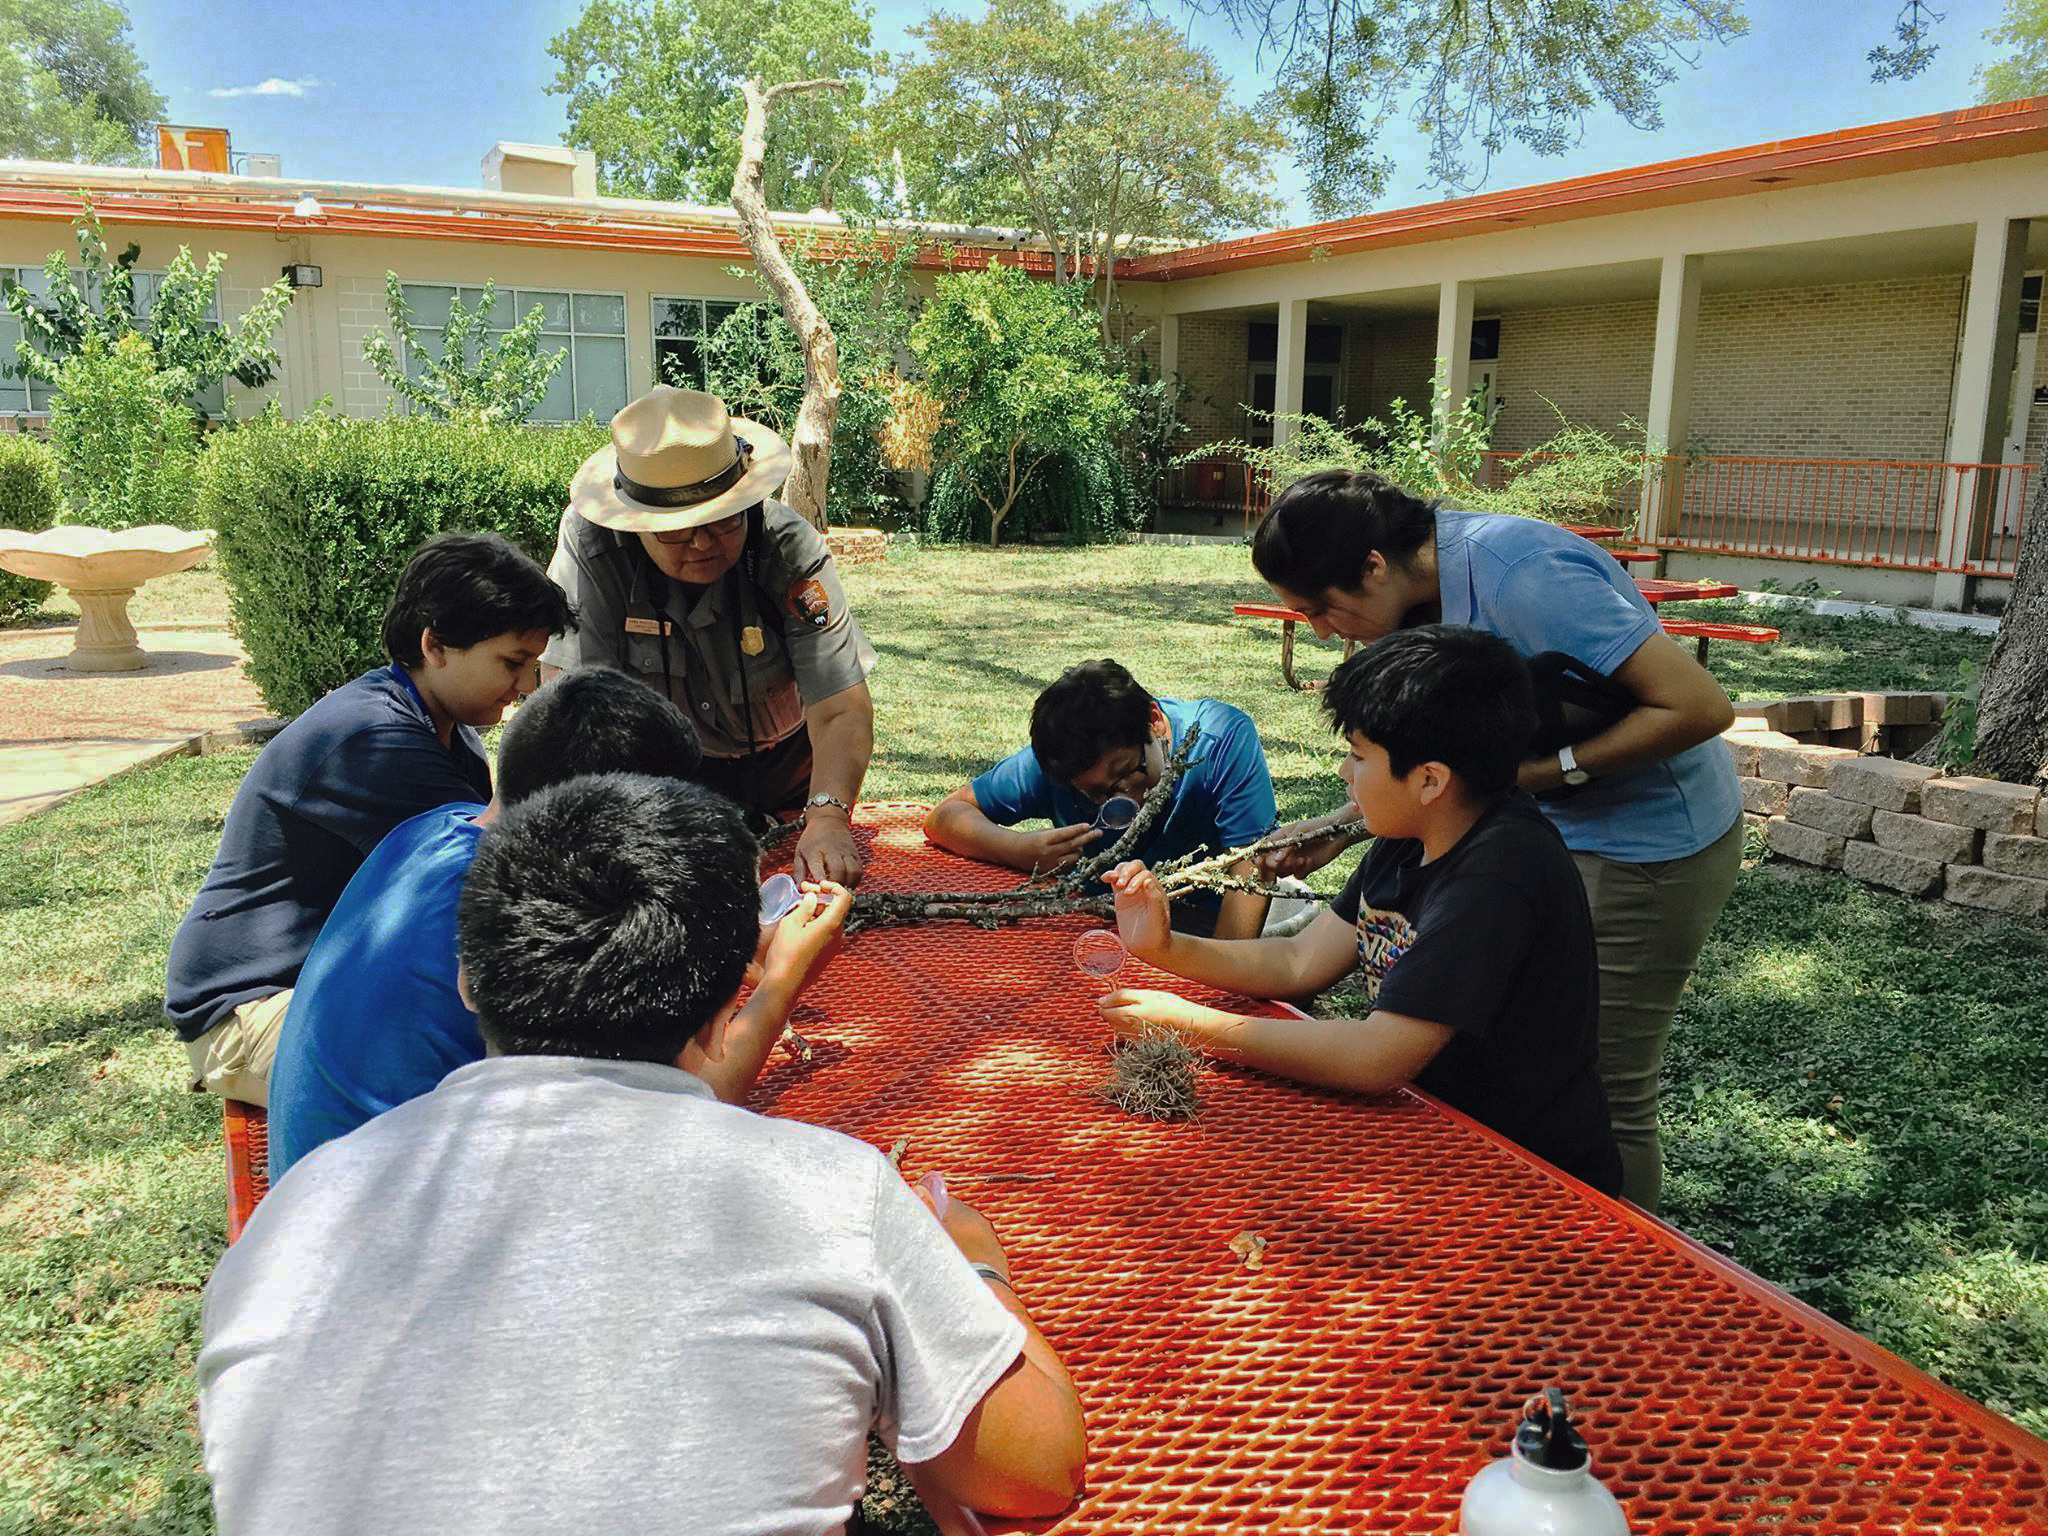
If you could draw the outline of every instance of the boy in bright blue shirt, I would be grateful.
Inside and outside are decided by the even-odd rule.
[[[413,818],[390,833],[349,883],[303,966],[283,1024],[270,1083],[269,1141],[273,1179],[315,1148],[432,1089],[450,1072],[485,1056],[477,1021],[456,990],[456,916],[463,885],[484,828],[507,808],[552,785],[583,775],[611,772],[689,779],[701,762],[701,743],[683,711],[635,677],[593,666],[563,673],[541,688],[507,724],[499,752],[497,796],[487,806],[454,803]],[[741,1046],[715,1065],[715,1090],[743,1095],[773,1044],[808,973],[810,959],[792,953],[779,932],[740,1024]],[[805,924],[844,921],[827,902]]]
[[[930,840],[949,851],[1027,871],[1051,871],[1108,845],[1095,823],[1103,802],[1120,794],[1143,801],[1192,726],[1200,735],[1167,809],[1134,854],[1154,866],[1199,851],[1217,853],[1251,844],[1271,830],[1277,817],[1274,791],[1255,725],[1244,711],[1216,700],[1154,699],[1117,661],[1105,659],[1078,663],[1042,692],[1033,705],[1030,744],[983,773],[933,808],[924,827]],[[1222,938],[1248,938],[1260,933],[1268,906],[1265,896],[1234,890],[1217,899],[1182,900],[1175,908],[1178,919]],[[1047,819],[1049,828],[1030,832],[1012,830],[1018,822]],[[1253,874],[1248,862],[1235,872]]]

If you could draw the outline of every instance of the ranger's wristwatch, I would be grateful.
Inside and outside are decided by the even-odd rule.
[[[850,817],[852,808],[846,801],[830,793],[820,792],[811,796],[806,803],[806,815],[810,809],[828,805],[837,807]]]
[[[1576,788],[1590,782],[1591,774],[1578,765],[1572,746],[1568,745],[1558,751],[1558,762],[1561,770],[1563,784]]]

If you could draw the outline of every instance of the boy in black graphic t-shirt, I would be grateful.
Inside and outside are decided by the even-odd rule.
[[[1122,939],[1132,954],[1189,979],[1257,997],[1298,997],[1325,990],[1357,966],[1373,1008],[1365,1020],[1252,1018],[1206,1008],[1166,992],[1122,990],[1103,999],[1103,1013],[1123,1033],[1156,1023],[1175,1028],[1209,1054],[1322,1086],[1379,1093],[1410,1082],[1606,1193],[1618,1192],[1621,1168],[1596,1067],[1597,971],[1584,885],[1558,835],[1514,779],[1535,721],[1527,667],[1505,642],[1479,631],[1438,625],[1396,631],[1336,669],[1324,694],[1325,708],[1350,747],[1342,775],[1375,843],[1334,906],[1298,935],[1219,942],[1172,932],[1165,895],[1143,863],[1126,863],[1110,874]]]

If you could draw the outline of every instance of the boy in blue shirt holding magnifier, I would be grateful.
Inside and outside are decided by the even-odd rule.
[[[1272,784],[1255,725],[1245,712],[1220,701],[1154,698],[1114,659],[1075,664],[1041,693],[1033,705],[1029,744],[952,793],[929,813],[924,829],[932,842],[953,852],[1024,871],[1051,871],[1109,846],[1128,823],[1128,808],[1113,803],[1121,796],[1139,802],[1159,783],[1169,759],[1192,726],[1199,729],[1197,744],[1168,807],[1132,855],[1155,865],[1198,851],[1216,853],[1253,843],[1271,831],[1277,815]],[[1183,928],[1225,938],[1254,937],[1265,922],[1267,899],[1251,892],[1231,891],[1220,897],[1177,901],[1174,915]],[[1051,824],[1042,830],[1016,831],[1018,823],[1042,819]],[[1238,873],[1254,874],[1248,861]]]

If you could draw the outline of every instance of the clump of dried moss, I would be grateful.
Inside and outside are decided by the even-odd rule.
[[[1109,1078],[1100,1087],[1101,1096],[1128,1114],[1165,1121],[1193,1119],[1198,1109],[1198,1085],[1204,1066],[1204,1058],[1172,1029],[1147,1025],[1138,1036],[1121,1042],[1114,1050]]]

